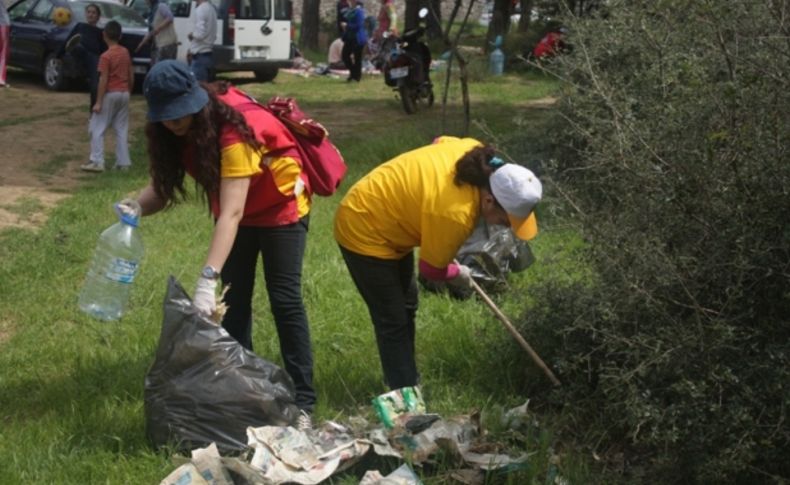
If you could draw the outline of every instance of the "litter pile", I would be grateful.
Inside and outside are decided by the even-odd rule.
[[[378,396],[372,403],[379,422],[372,424],[362,417],[350,418],[347,424],[327,420],[321,427],[303,431],[293,427],[299,412],[294,403],[294,385],[286,372],[244,348],[221,327],[199,314],[181,285],[171,276],[163,308],[163,324],[155,359],[145,379],[146,433],[153,444],[191,452],[191,460],[182,464],[162,481],[162,485],[317,484],[357,464],[367,455],[392,458],[417,466],[430,465],[438,454],[453,457],[459,466],[455,480],[472,485],[483,483],[486,471],[518,469],[526,464],[526,456],[511,457],[505,454],[489,453],[494,447],[485,442],[478,414],[464,415],[446,419],[427,412],[419,387],[406,387]],[[360,483],[367,485],[417,485],[421,482],[411,467],[404,465],[385,477],[376,470],[367,470]],[[504,414],[510,423],[525,423],[527,419],[527,403]]]
[[[294,483],[309,485],[317,484],[358,464],[368,452],[381,457],[392,457],[418,466],[428,462],[440,452],[456,458],[462,465],[452,476],[458,482],[472,485],[484,482],[485,471],[518,469],[526,465],[527,455],[513,457],[503,454],[478,452],[483,446],[478,415],[463,415],[445,419],[433,414],[403,415],[391,430],[383,426],[369,427],[363,418],[352,419],[353,424],[345,425],[331,421],[326,422],[319,428],[302,432],[292,427],[268,426],[247,428],[249,452],[243,457],[222,457],[215,444],[192,451],[192,459],[175,470],[162,481],[161,485],[190,485],[271,484]],[[367,470],[359,485],[417,485],[422,483],[410,466],[406,463],[385,477],[377,470]],[[526,404],[509,412],[526,415]]]

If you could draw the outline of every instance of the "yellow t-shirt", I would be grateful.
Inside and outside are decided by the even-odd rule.
[[[465,184],[460,186],[454,185],[455,163],[467,152],[482,143],[472,138],[441,137],[436,143],[403,154],[377,167],[354,185],[341,202],[336,214],[334,232],[337,242],[345,248],[359,254],[385,259],[399,259],[416,247],[420,247],[420,258],[434,267],[442,268],[451,263],[459,248],[472,232],[478,219],[480,194],[478,188]]]

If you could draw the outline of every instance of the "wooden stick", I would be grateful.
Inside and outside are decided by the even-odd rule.
[[[532,359],[544,372],[549,378],[555,386],[559,386],[560,382],[536,352],[532,348],[526,340],[519,334],[517,330],[507,318],[479,285],[472,279],[472,287],[505,326],[508,331],[513,337],[529,355]]]

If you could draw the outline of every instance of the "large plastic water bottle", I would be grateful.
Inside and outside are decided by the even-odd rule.
[[[489,66],[491,74],[496,75],[502,75],[504,68],[504,64],[505,56],[503,52],[500,48],[502,44],[502,35],[497,35],[493,44],[494,50],[490,53],[489,60]]]
[[[94,254],[92,263],[79,296],[79,309],[96,318],[107,321],[119,319],[125,312],[132,284],[140,266],[144,251],[142,240],[137,227],[141,213],[140,206],[135,202],[128,202],[125,207],[131,207],[130,211],[118,211],[120,221],[103,231],[99,238]]]

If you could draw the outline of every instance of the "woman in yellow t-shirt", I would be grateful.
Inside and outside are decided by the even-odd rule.
[[[480,216],[489,223],[510,226],[519,239],[530,240],[537,234],[537,224],[532,210],[543,194],[541,183],[531,171],[520,165],[505,163],[496,156],[493,148],[471,138],[440,137],[432,144],[403,154],[379,166],[356,183],[342,200],[336,215],[334,233],[351,276],[367,305],[372,319],[384,374],[388,386],[393,389],[416,385],[418,378],[414,354],[415,318],[418,302],[413,250],[420,246],[419,271],[427,279],[445,281],[453,285],[471,286],[470,268],[452,263],[457,251],[472,232]]]

